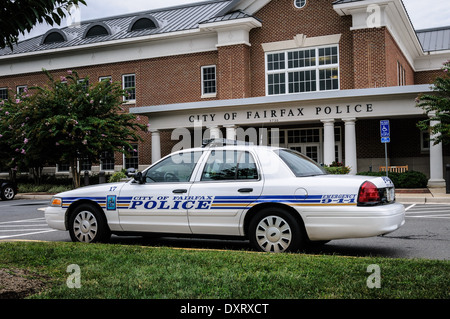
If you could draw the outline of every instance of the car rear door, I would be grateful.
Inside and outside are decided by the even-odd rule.
[[[190,229],[195,234],[208,234],[238,236],[243,235],[241,231],[241,216],[251,208],[253,203],[258,199],[262,192],[263,182],[256,156],[249,150],[211,149],[205,158],[206,160],[201,164],[194,182],[190,189],[189,198],[196,203],[188,208],[188,216]]]

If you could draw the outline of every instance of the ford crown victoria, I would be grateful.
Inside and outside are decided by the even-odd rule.
[[[61,230],[68,230],[73,241],[86,242],[108,241],[111,234],[124,235],[155,233],[160,235],[221,236],[247,238],[257,250],[272,252],[293,251],[314,242],[322,243],[335,239],[370,237],[392,232],[404,224],[405,206],[395,202],[394,186],[389,178],[345,175],[329,175],[317,164],[303,155],[292,150],[274,147],[239,145],[218,146],[212,143],[204,147],[175,152],[165,157],[142,172],[138,172],[132,180],[122,183],[111,183],[81,188],[55,195],[45,212],[46,220],[50,227]]]

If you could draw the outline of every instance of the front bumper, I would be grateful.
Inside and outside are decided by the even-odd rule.
[[[389,233],[395,231],[405,223],[405,207],[401,204],[396,203],[392,204],[371,207],[361,207],[357,206],[347,207],[335,207],[332,209],[317,209],[306,212],[300,212],[303,218],[308,236],[311,241],[371,237]]]
[[[66,213],[66,209],[64,209],[60,207],[52,207],[50,206],[46,208],[45,213],[45,218],[48,225],[50,227],[54,229],[61,230],[67,230],[66,219],[65,217]]]

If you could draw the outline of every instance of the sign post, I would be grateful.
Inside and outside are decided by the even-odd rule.
[[[388,169],[387,150],[387,143],[391,142],[390,141],[390,125],[389,120],[381,120],[380,123],[381,143],[384,143],[385,145],[385,166],[386,176],[388,176]]]

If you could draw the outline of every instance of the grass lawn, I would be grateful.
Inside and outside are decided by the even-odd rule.
[[[147,298],[156,299],[417,299],[449,299],[449,280],[450,262],[446,261],[378,258],[362,258],[322,255],[292,254],[276,254],[239,251],[193,250],[156,247],[129,246],[108,244],[45,243],[27,242],[0,242],[0,269],[25,269],[46,278],[46,289],[28,298],[43,299],[137,299]],[[367,284],[369,277],[374,274],[370,265],[379,266],[380,288],[369,288]],[[75,283],[73,272],[67,271],[69,266],[74,264],[79,267],[81,288],[68,288],[67,281]]]

